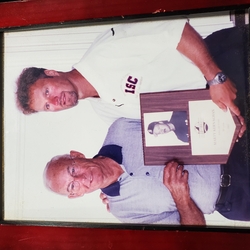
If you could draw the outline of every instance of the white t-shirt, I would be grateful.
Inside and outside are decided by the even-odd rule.
[[[139,93],[155,92],[177,90],[204,88],[206,83],[204,77],[198,68],[188,59],[179,52],[176,48],[180,40],[186,20],[181,20],[169,21],[156,21],[136,23],[122,24],[107,31],[98,37],[80,61],[73,66],[77,70],[90,82],[99,94],[100,98],[89,98],[94,108],[99,114],[116,119],[119,117],[140,118]]]

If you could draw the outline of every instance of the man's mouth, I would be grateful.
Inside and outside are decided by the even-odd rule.
[[[93,176],[91,172],[90,179],[89,178],[90,182],[90,186],[93,180]]]
[[[71,92],[62,92],[60,98],[60,104],[62,107],[65,106],[74,106],[78,103],[78,99],[77,94],[73,91]]]
[[[60,105],[63,106],[67,105],[66,104],[66,98],[65,93],[64,91],[61,95],[60,101]]]

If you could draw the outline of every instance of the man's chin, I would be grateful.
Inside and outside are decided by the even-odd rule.
[[[64,106],[62,110],[70,109],[78,105],[78,101],[75,103],[69,104],[71,105]]]
[[[75,103],[70,105],[68,105],[62,106],[61,109],[55,110],[50,112],[58,112],[73,108],[73,107],[77,106],[78,102]]]
[[[73,107],[77,106],[79,102],[78,103],[78,98],[73,104],[73,106],[71,107]]]
[[[73,92],[72,95],[72,107],[76,106],[78,103],[78,96],[76,92]]]
[[[63,106],[65,110],[66,109],[72,108],[78,105],[78,98],[76,94],[75,94],[72,99],[71,101],[72,102],[68,104],[70,105],[67,105]]]

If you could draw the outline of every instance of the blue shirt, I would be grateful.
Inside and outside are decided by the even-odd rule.
[[[120,118],[111,125],[103,146],[112,144],[121,146],[122,156],[122,162],[121,166],[125,171],[118,179],[120,186],[119,194],[113,195],[112,196],[107,193],[109,201],[110,210],[112,214],[122,222],[127,223],[139,223],[146,224],[150,223],[167,224],[180,224],[179,214],[169,191],[163,183],[163,172],[164,166],[145,166],[143,162],[143,155],[141,134],[141,124],[139,120],[132,120],[124,118]],[[189,179],[190,193],[191,197],[202,212],[208,214],[213,212],[215,208],[215,204],[219,193],[220,173],[220,165],[186,165],[183,167],[189,171]]]

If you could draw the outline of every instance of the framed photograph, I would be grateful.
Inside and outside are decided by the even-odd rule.
[[[150,180],[150,185],[143,180],[128,191],[124,200],[119,200],[113,193],[107,192],[110,209],[109,213],[99,196],[101,191],[105,193],[106,187],[97,188],[76,199],[67,199],[75,195],[74,190],[82,185],[74,176],[78,163],[71,152],[80,152],[88,159],[111,158],[100,153],[103,146],[116,144],[122,147],[123,152],[127,150],[126,162],[117,160],[119,164],[118,173],[123,172],[114,184],[123,180],[134,180],[137,171],[126,169],[126,164],[136,165],[143,157],[142,132],[141,128],[139,94],[147,92],[161,92],[162,88],[137,92],[137,86],[143,86],[144,76],[142,71],[128,65],[142,64],[144,72],[150,72],[148,51],[156,41],[162,46],[169,40],[173,51],[169,55],[166,65],[170,66],[176,58],[191,66],[186,69],[182,64],[179,72],[173,72],[172,76],[189,74],[193,76],[190,70],[194,66],[190,60],[176,52],[176,46],[181,36],[186,21],[205,39],[209,40],[212,34],[233,29],[237,26],[237,19],[232,11],[219,12],[174,16],[154,15],[154,16],[114,21],[70,24],[42,27],[33,27],[4,30],[2,37],[3,50],[4,104],[3,118],[4,122],[3,187],[3,223],[19,223],[45,225],[65,225],[87,227],[141,228],[146,226],[157,228],[180,228],[180,217],[169,191],[164,191],[171,202],[152,206],[152,202],[140,205],[136,197],[148,196],[150,199],[154,196],[159,202],[163,200],[161,196],[154,195],[154,180]],[[24,69],[34,67],[46,70],[44,78],[53,81],[54,77],[66,76],[68,72],[84,71],[88,66],[82,68],[82,56],[89,60],[88,78],[84,75],[86,89],[77,89],[79,95],[65,93],[53,99],[53,104],[46,101],[53,89],[44,85],[43,92],[37,92],[35,87],[19,90],[17,86]],[[240,219],[234,220],[224,217],[215,207],[220,194],[220,166],[213,161],[209,163],[217,174],[215,179],[211,178],[211,183],[217,183],[212,195],[212,201],[208,209],[204,209],[206,225],[210,227],[235,228],[249,228],[250,222]],[[73,162],[65,165],[71,180],[67,188],[68,196],[56,194],[47,187],[45,167],[55,160],[54,156],[65,155]],[[238,90],[237,94],[242,102],[236,104],[243,109],[246,123],[248,86],[246,66],[236,68],[243,71],[243,85],[247,87]],[[171,87],[165,91],[205,88],[206,82],[198,69],[193,69],[202,81],[192,81],[176,87]],[[123,85],[107,87],[108,81],[103,75],[116,75],[120,73]],[[151,172],[157,172],[160,180],[165,167],[161,164],[150,171],[146,165],[142,170],[149,179]],[[31,106],[24,108],[25,104],[20,105],[20,92],[33,96],[27,103]],[[56,112],[47,112],[58,104],[66,106],[68,102],[75,107]],[[240,22],[240,30],[248,34],[248,13],[246,9],[244,23]],[[165,23],[171,23],[169,27],[170,33],[161,38],[160,30],[164,30]],[[152,216],[154,210],[159,208],[164,210],[168,209],[166,218],[156,211],[156,216]],[[152,38],[143,39],[145,27],[150,27]],[[247,130],[242,141],[248,159],[247,138]],[[154,46],[158,59],[163,60],[160,47]],[[110,38],[118,36],[117,43],[105,44]],[[122,87],[122,93],[133,95],[125,99],[129,104],[124,105],[125,97],[119,92]],[[86,178],[89,182],[89,189],[94,179],[92,173]],[[190,142],[185,142],[177,147],[190,147]],[[181,110],[188,118],[190,115],[186,108]],[[142,189],[146,185],[151,193],[144,193]],[[128,67],[131,72],[123,75],[123,69]],[[196,193],[200,198],[205,196],[199,189]],[[71,83],[71,78],[65,83],[61,77],[61,85]],[[97,73],[94,67],[99,67],[103,74]],[[135,143],[136,150],[130,148],[130,143]],[[149,205],[149,213],[141,208]],[[207,198],[203,202],[204,208],[209,203]],[[138,56],[139,49],[145,52],[142,56]],[[133,47],[139,41],[145,41],[139,46]],[[127,35],[129,39],[124,43],[122,38]],[[97,83],[98,89],[92,85],[92,80]],[[83,98],[89,93],[93,95],[89,98]],[[131,114],[126,108],[131,104]],[[215,48],[213,38],[210,47]],[[209,174],[207,166],[201,166]],[[124,189],[123,183],[120,188],[122,194]],[[177,36],[170,42],[171,35]],[[173,108],[165,111],[173,113]],[[133,52],[126,51],[126,46]],[[174,27],[177,21],[178,29]],[[101,48],[107,44],[107,49]],[[224,62],[225,57],[219,57]],[[159,185],[163,189],[162,181]],[[249,42],[244,39],[244,44]],[[159,80],[161,76],[156,74]]]
[[[208,90],[193,90],[189,91],[178,91],[140,94],[140,100],[142,121],[143,143],[144,159],[145,165],[161,165],[175,158],[186,164],[225,164],[238,137],[241,125],[236,115],[223,111],[216,105],[212,101]]]

